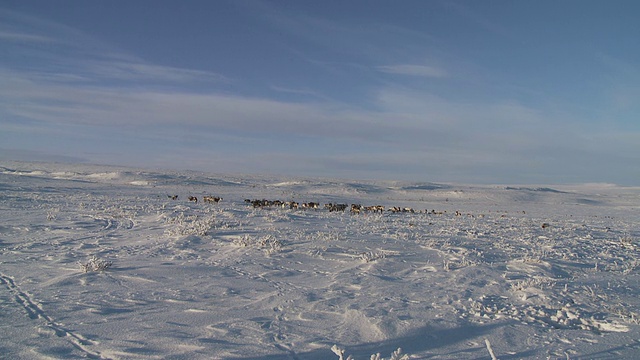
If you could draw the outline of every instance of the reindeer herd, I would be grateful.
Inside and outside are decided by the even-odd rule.
[[[364,206],[360,204],[341,204],[327,203],[322,207],[330,212],[343,212],[349,209],[350,213],[354,214],[367,213],[378,213],[382,214],[386,211],[393,213],[419,213],[423,211],[417,211],[409,207],[392,207],[386,208],[382,205]],[[247,199],[243,200],[255,208],[262,208],[277,207],[293,209],[320,209],[320,204],[316,202],[300,203],[293,201],[284,202],[279,200],[254,199],[256,200]],[[425,209],[424,213],[437,214],[442,214],[446,212],[436,212],[434,209],[430,212]]]
[[[222,197],[204,196],[202,200],[206,203],[218,203],[224,199]],[[198,198],[194,196],[188,196],[188,201],[198,203]],[[168,198],[172,200],[178,200],[178,195],[167,195]]]
[[[386,211],[392,213],[423,213],[437,215],[443,215],[446,211],[427,210],[421,211],[417,211],[409,207],[399,207],[395,206],[387,208],[382,205],[364,206],[360,204],[352,204],[350,205],[343,203],[336,204],[332,203],[327,203],[322,206],[317,202],[305,202],[301,203],[293,201],[269,200],[265,199],[245,199],[244,202],[254,208],[273,208],[296,209],[324,209],[330,212],[344,212],[348,209],[351,214],[370,213],[378,213],[382,214]],[[216,204],[223,200],[223,197],[203,196],[202,199],[204,203],[209,203]],[[188,196],[188,201],[198,203],[198,198],[195,196]],[[178,200],[178,195],[167,195],[170,200]],[[462,215],[460,212],[456,211],[456,216]]]

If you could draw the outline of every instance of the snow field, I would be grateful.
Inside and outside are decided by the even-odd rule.
[[[497,358],[633,358],[639,355],[638,256],[640,191],[634,189],[579,187],[560,191],[545,187],[501,187],[273,179],[265,177],[225,177],[194,173],[159,173],[88,166],[12,163],[0,166],[0,307],[0,352],[11,358],[194,359],[337,359],[333,344],[358,360],[377,353],[387,356],[400,348],[413,359],[491,358],[488,343]],[[255,198],[411,207],[422,213],[355,213],[311,209],[252,208],[243,199]],[[189,203],[187,196],[215,195],[225,198],[220,204]],[[80,266],[110,262],[106,268]]]

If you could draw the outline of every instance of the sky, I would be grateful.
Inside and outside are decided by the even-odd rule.
[[[58,161],[239,174],[277,174],[291,176],[494,184],[605,183],[640,186],[640,1],[597,1],[587,0],[539,1],[335,0],[315,1],[221,0],[211,1],[123,0],[97,1],[1,0],[0,5],[0,159]]]

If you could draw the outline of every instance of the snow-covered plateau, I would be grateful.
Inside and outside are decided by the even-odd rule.
[[[640,189],[603,184],[498,186],[318,179],[265,176],[216,175],[196,172],[156,171],[102,166],[2,161],[0,165],[0,359],[290,359],[309,360],[378,358],[446,359],[640,359]],[[221,199],[204,202],[204,195]]]

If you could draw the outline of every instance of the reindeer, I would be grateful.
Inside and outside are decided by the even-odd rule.
[[[221,197],[204,196],[203,199],[204,202],[207,203],[217,203],[224,199]]]
[[[325,209],[327,209],[330,211],[328,212],[341,211],[345,211],[348,205],[346,204],[339,204],[327,203],[329,204],[325,204]]]
[[[192,201],[196,203],[196,205],[198,201],[197,197],[193,196],[189,196],[188,199],[190,201]]]
[[[178,195],[167,195],[169,199],[173,200],[177,200],[178,199]]]
[[[285,202],[283,207],[289,207],[291,209],[298,209],[299,205],[299,203],[294,201],[287,201],[289,202]]]
[[[307,202],[309,203],[304,203],[302,204],[302,208],[306,209],[308,208],[312,209],[316,209],[318,208],[320,204],[315,202]]]
[[[255,209],[256,208],[261,208],[269,205],[269,201],[265,199],[262,200],[256,199],[255,200],[251,200],[249,201]]]
[[[374,206],[368,206],[364,207],[364,209],[365,211],[377,213],[378,212],[383,213],[385,209],[385,207],[381,205],[376,205]]]
[[[359,214],[362,209],[362,205],[360,204],[351,204],[351,208],[350,212],[353,214]]]

